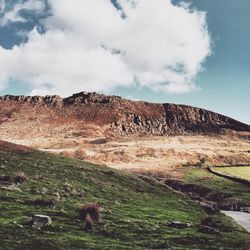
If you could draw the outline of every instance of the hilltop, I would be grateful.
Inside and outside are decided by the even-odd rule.
[[[50,137],[53,135],[64,137],[82,137],[101,136],[112,137],[134,135],[144,136],[157,135],[181,135],[204,134],[221,134],[239,132],[250,132],[250,126],[225,116],[206,110],[185,105],[169,104],[158,104],[139,101],[134,101],[122,98],[118,96],[108,96],[95,93],[81,92],[65,98],[57,96],[15,96],[7,95],[0,98],[0,120],[1,124],[0,133],[3,139],[8,136],[12,138],[23,139],[23,137]]]

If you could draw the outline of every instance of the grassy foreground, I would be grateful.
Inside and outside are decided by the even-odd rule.
[[[213,168],[216,172],[224,174],[231,176],[237,177],[243,179],[250,181],[250,167],[243,166],[241,167],[217,167]]]
[[[177,194],[149,179],[140,179],[134,175],[79,161],[54,156],[40,152],[24,153],[0,153],[0,175],[14,176],[16,172],[21,171],[26,173],[28,180],[19,186],[12,183],[0,181],[0,249],[110,249],[215,249],[248,249],[250,242],[249,234],[236,225],[228,218],[220,214],[215,215],[216,219],[227,229],[217,234],[204,234],[199,231],[200,222],[205,216],[204,212],[188,198]],[[104,209],[101,215],[102,220],[92,232],[85,230],[83,222],[78,219],[77,206],[88,202],[99,202]],[[40,230],[32,228],[29,223],[32,214],[44,214],[52,217],[52,225]],[[193,223],[192,227],[184,229],[177,229],[167,226],[167,223],[176,220]],[[51,200],[55,203],[51,206],[39,205],[35,204],[38,199]],[[84,193],[83,197],[79,197],[77,193]]]

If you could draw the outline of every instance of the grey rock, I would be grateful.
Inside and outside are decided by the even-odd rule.
[[[186,223],[179,221],[173,221],[169,223],[167,223],[167,226],[176,228],[181,229],[188,228],[186,227],[191,227],[192,225],[192,223],[190,222]]]
[[[200,225],[200,230],[202,233],[215,234],[219,233],[219,229],[218,228],[214,228],[209,226],[206,226],[202,225],[201,227]]]
[[[32,227],[36,229],[40,229],[45,226],[51,225],[52,223],[52,221],[50,217],[45,215],[33,215],[32,220]]]

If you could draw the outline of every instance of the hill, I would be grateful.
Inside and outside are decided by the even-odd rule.
[[[151,249],[247,249],[250,243],[248,234],[223,215],[217,213],[211,216],[217,221],[220,232],[216,234],[209,234],[200,232],[200,222],[207,216],[202,209],[187,197],[173,191],[149,178],[142,177],[101,166],[95,165],[80,161],[59,157],[33,150],[27,152],[17,146],[0,142],[1,148],[6,148],[0,151],[0,176],[10,176],[8,180],[1,178],[0,185],[0,195],[1,199],[0,208],[0,249],[7,249]],[[91,231],[85,231],[83,222],[79,219],[77,207],[88,202],[99,202],[103,208],[101,215],[101,222]],[[39,230],[31,227],[30,222],[32,214],[41,214],[50,216],[53,224]],[[191,222],[193,226],[181,229],[173,227],[169,223],[177,220],[184,223]],[[12,179],[21,170],[27,177],[26,181],[17,185]]]
[[[116,96],[109,96],[93,93],[82,92],[66,98],[62,98],[58,96],[6,96],[0,97],[0,120],[1,124],[0,133],[3,138],[9,137],[20,139],[24,137],[51,137],[55,136],[68,137],[114,136],[137,135],[170,135],[209,134],[220,134],[228,132],[250,132],[250,126],[237,121],[225,116],[206,110],[185,105],[169,104],[157,104],[140,101],[132,101]]]

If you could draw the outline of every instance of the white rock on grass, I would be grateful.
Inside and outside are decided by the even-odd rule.
[[[51,225],[52,223],[52,221],[50,217],[45,215],[33,215],[32,220],[32,224],[33,222],[32,226],[33,228],[40,229],[45,226]]]

